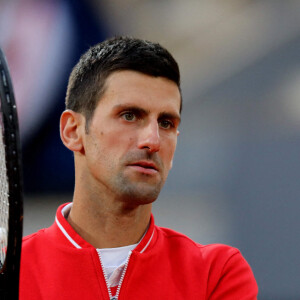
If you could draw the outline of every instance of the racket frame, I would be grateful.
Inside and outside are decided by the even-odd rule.
[[[1,295],[7,293],[7,299],[18,299],[19,289],[19,276],[22,238],[23,218],[23,187],[21,157],[21,151],[18,118],[13,88],[5,56],[0,47],[0,86],[1,108],[4,128],[3,133],[3,137],[5,148],[6,164],[8,183],[9,214],[8,229],[8,235],[7,252],[5,261],[0,271],[0,291]]]

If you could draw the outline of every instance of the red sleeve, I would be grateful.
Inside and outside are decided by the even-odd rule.
[[[257,298],[258,289],[257,284],[252,271],[250,267],[239,251],[231,255],[225,263],[222,270],[221,275],[215,287],[209,296],[207,300],[256,300]]]

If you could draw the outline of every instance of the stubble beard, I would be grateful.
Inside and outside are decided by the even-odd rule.
[[[120,200],[133,205],[139,205],[148,204],[154,202],[158,197],[161,190],[163,186],[163,179],[156,183],[147,182],[147,178],[144,180],[138,181],[134,181],[128,177],[121,173],[115,178],[114,183],[116,190]],[[147,176],[146,174],[141,176]]]

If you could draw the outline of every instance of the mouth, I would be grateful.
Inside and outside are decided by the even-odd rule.
[[[159,171],[157,166],[152,162],[144,161],[140,161],[138,162],[130,163],[128,166],[141,173],[150,174],[148,175],[155,174]]]

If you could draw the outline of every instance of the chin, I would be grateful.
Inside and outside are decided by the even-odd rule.
[[[141,181],[137,182],[133,180],[129,180],[129,178],[124,177],[120,177],[115,182],[114,186],[115,186],[114,190],[118,192],[119,198],[128,203],[145,204],[149,204],[155,201],[158,197],[163,186],[163,180],[155,183],[145,182]]]
[[[120,195],[123,200],[124,202],[124,200],[128,203],[136,204],[140,205],[153,203],[158,197],[161,189],[160,188],[148,189],[142,188],[144,189],[138,188],[140,189],[134,188],[135,189],[129,188],[127,188],[125,192],[123,189],[123,193]]]

